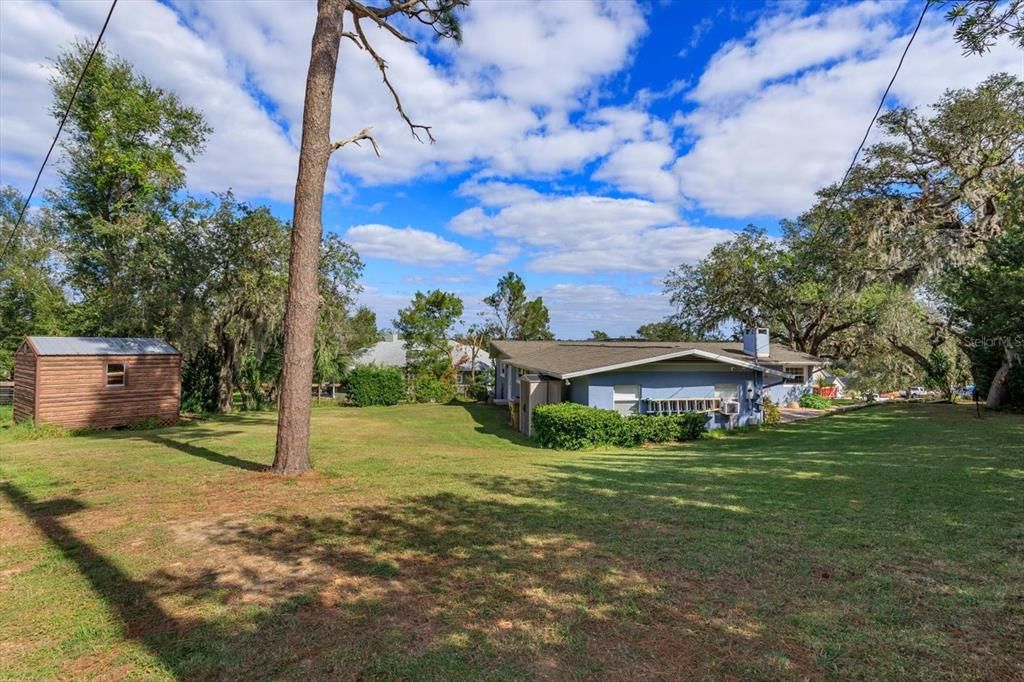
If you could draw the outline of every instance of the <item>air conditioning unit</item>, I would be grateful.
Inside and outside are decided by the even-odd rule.
[[[726,415],[738,415],[740,412],[740,403],[737,401],[724,401],[721,405],[721,412]]]

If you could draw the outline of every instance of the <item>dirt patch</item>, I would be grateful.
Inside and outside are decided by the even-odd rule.
[[[243,549],[255,545],[271,548],[280,540],[283,530],[270,524],[262,524],[249,519],[227,516],[218,519],[171,524],[173,535],[189,559],[169,565],[158,578],[169,585],[192,583],[194,589],[219,592],[222,602],[255,603],[272,603],[332,583],[336,572],[323,561],[324,554],[315,543],[285,551],[250,552]],[[355,579],[350,576],[336,576],[340,580],[350,578],[350,588],[355,588]]]

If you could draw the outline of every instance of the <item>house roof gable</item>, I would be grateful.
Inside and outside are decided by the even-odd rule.
[[[812,356],[787,349],[783,352],[773,350],[773,356],[760,362],[742,352],[742,344],[709,342],[698,343],[650,342],[635,341],[625,342],[504,341],[494,341],[492,345],[493,350],[508,363],[529,370],[564,379],[593,374],[668,360],[692,357],[768,373],[779,376],[788,376],[782,371],[764,366],[798,359],[818,360]]]

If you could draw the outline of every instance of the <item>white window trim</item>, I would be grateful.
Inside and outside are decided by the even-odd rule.
[[[784,384],[789,385],[805,385],[808,380],[808,368],[802,365],[783,365],[783,373],[797,375],[792,379],[784,379]]]
[[[105,380],[107,388],[124,388],[127,384],[127,363],[121,362],[107,362],[105,370]],[[113,384],[110,383],[110,369],[111,365],[119,365],[122,367],[121,374],[121,383]]]

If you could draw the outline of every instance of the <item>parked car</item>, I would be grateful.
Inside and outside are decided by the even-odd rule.
[[[921,386],[914,386],[902,392],[903,397],[911,399],[927,397],[930,393],[927,389]]]

